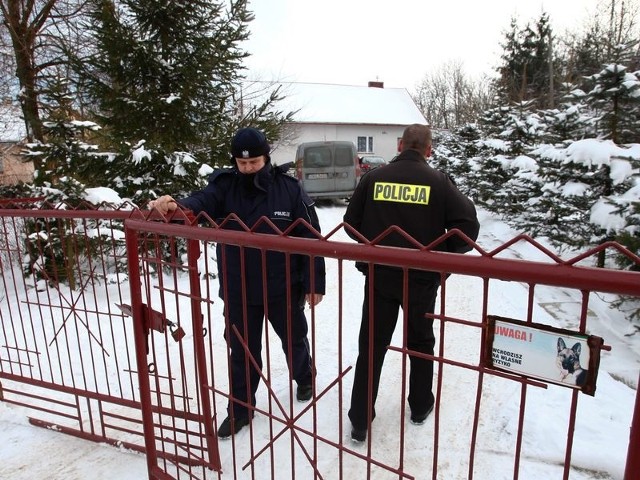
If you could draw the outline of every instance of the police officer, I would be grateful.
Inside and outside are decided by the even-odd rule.
[[[290,257],[288,278],[285,253],[270,251],[266,252],[266,268],[263,272],[263,252],[257,249],[217,244],[217,259],[220,289],[219,294],[225,303],[225,312],[228,320],[224,334],[230,348],[230,377],[232,397],[228,406],[228,416],[221,424],[217,433],[219,438],[227,438],[236,433],[251,421],[254,412],[244,404],[256,405],[255,395],[260,381],[259,372],[245,356],[244,343],[261,370],[261,341],[265,314],[281,341],[292,377],[297,383],[296,397],[299,402],[308,401],[312,395],[312,363],[307,335],[308,326],[304,311],[304,304],[316,305],[322,300],[325,290],[325,267],[323,258],[315,257],[313,269],[308,256],[294,255]],[[197,214],[204,212],[219,223],[233,213],[250,229],[264,216],[283,231],[298,219],[303,219],[320,232],[320,227],[313,203],[296,179],[286,174],[282,168],[272,165],[269,156],[270,146],[263,132],[254,128],[242,128],[236,132],[231,143],[231,149],[233,168],[219,169],[212,173],[206,188],[178,201],[167,195],[149,203],[149,208],[155,208],[164,215],[180,206]],[[289,235],[315,238],[306,227],[299,225]],[[277,233],[263,221],[252,231],[271,234]],[[224,228],[242,230],[239,222],[226,220]],[[236,334],[233,327],[241,334]]]
[[[399,145],[400,154],[387,165],[373,170],[363,176],[351,198],[343,220],[369,240],[373,240],[394,224],[423,245],[428,245],[451,229],[459,229],[475,241],[480,230],[474,203],[460,192],[448,176],[428,165],[426,160],[431,154],[432,137],[430,127],[414,123],[405,129]],[[401,269],[377,264],[371,273],[366,263],[355,264],[365,275],[364,297],[359,338],[359,352],[356,365],[349,417],[352,423],[351,438],[356,443],[365,441],[368,429],[375,416],[375,405],[384,358],[395,328],[400,306],[407,311],[407,349],[433,355],[435,342],[432,319],[425,318],[425,313],[433,313],[441,275],[435,272],[410,270],[408,276],[408,305],[403,303],[403,273]],[[423,424],[433,408],[434,398],[432,391],[433,361],[411,356],[408,400],[413,424]],[[443,251],[463,253],[472,248],[456,235],[435,248]],[[395,232],[385,235],[380,244],[398,247],[415,248],[405,237]],[[369,350],[372,349],[372,364],[369,368]],[[372,379],[371,396],[368,389],[370,375]],[[370,328],[374,329],[370,344]],[[370,294],[373,301],[370,312]]]

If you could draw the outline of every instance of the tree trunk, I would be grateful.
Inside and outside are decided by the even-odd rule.
[[[33,64],[31,56],[25,47],[14,48],[17,68],[16,71],[20,84],[21,89],[20,96],[20,102],[27,129],[27,133],[29,141],[37,140],[43,142],[43,131],[38,104],[36,85],[36,70]]]
[[[548,57],[549,91],[547,108],[553,109],[555,104],[555,93],[554,74],[555,76],[553,61],[553,46],[551,32],[549,32],[549,50]]]
[[[0,10],[3,16],[3,22],[10,33],[16,62],[16,74],[21,88],[20,101],[29,140],[43,140],[43,129],[38,104],[37,78],[39,71],[35,58],[36,41],[39,33],[48,19],[57,0],[48,0],[39,4],[32,0],[25,1],[19,0],[1,0],[0,5]]]

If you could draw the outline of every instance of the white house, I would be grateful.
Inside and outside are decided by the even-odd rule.
[[[405,127],[412,123],[428,124],[405,88],[384,88],[383,82],[369,82],[369,86],[354,86],[308,83],[281,83],[282,87],[281,94],[286,97],[277,107],[285,112],[295,111],[294,120],[288,127],[282,139],[273,143],[272,161],[276,164],[280,164],[294,161],[297,146],[303,142],[342,140],[351,141],[356,145],[359,155],[379,155],[389,161],[398,153],[397,148],[399,140]]]

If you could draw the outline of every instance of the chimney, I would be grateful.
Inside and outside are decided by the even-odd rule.
[[[384,82],[378,81],[369,81],[368,83],[368,87],[377,88],[384,88]]]

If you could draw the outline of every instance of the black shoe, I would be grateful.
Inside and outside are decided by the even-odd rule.
[[[351,438],[352,442],[357,443],[362,443],[366,440],[367,434],[367,429],[359,429],[353,426],[352,427],[351,434]]]
[[[222,423],[219,428],[217,432],[217,436],[222,439],[226,439],[238,432],[244,427],[249,424],[249,417],[244,417],[236,418],[232,421],[230,417],[227,417]]]
[[[310,400],[312,396],[313,392],[312,385],[308,384],[310,385],[299,385],[297,386],[296,397],[297,401],[302,402],[306,402]]]
[[[425,413],[421,414],[416,414],[412,413],[410,419],[411,423],[416,425],[420,425],[424,424],[427,418],[431,413],[433,411],[434,405],[432,404]]]

